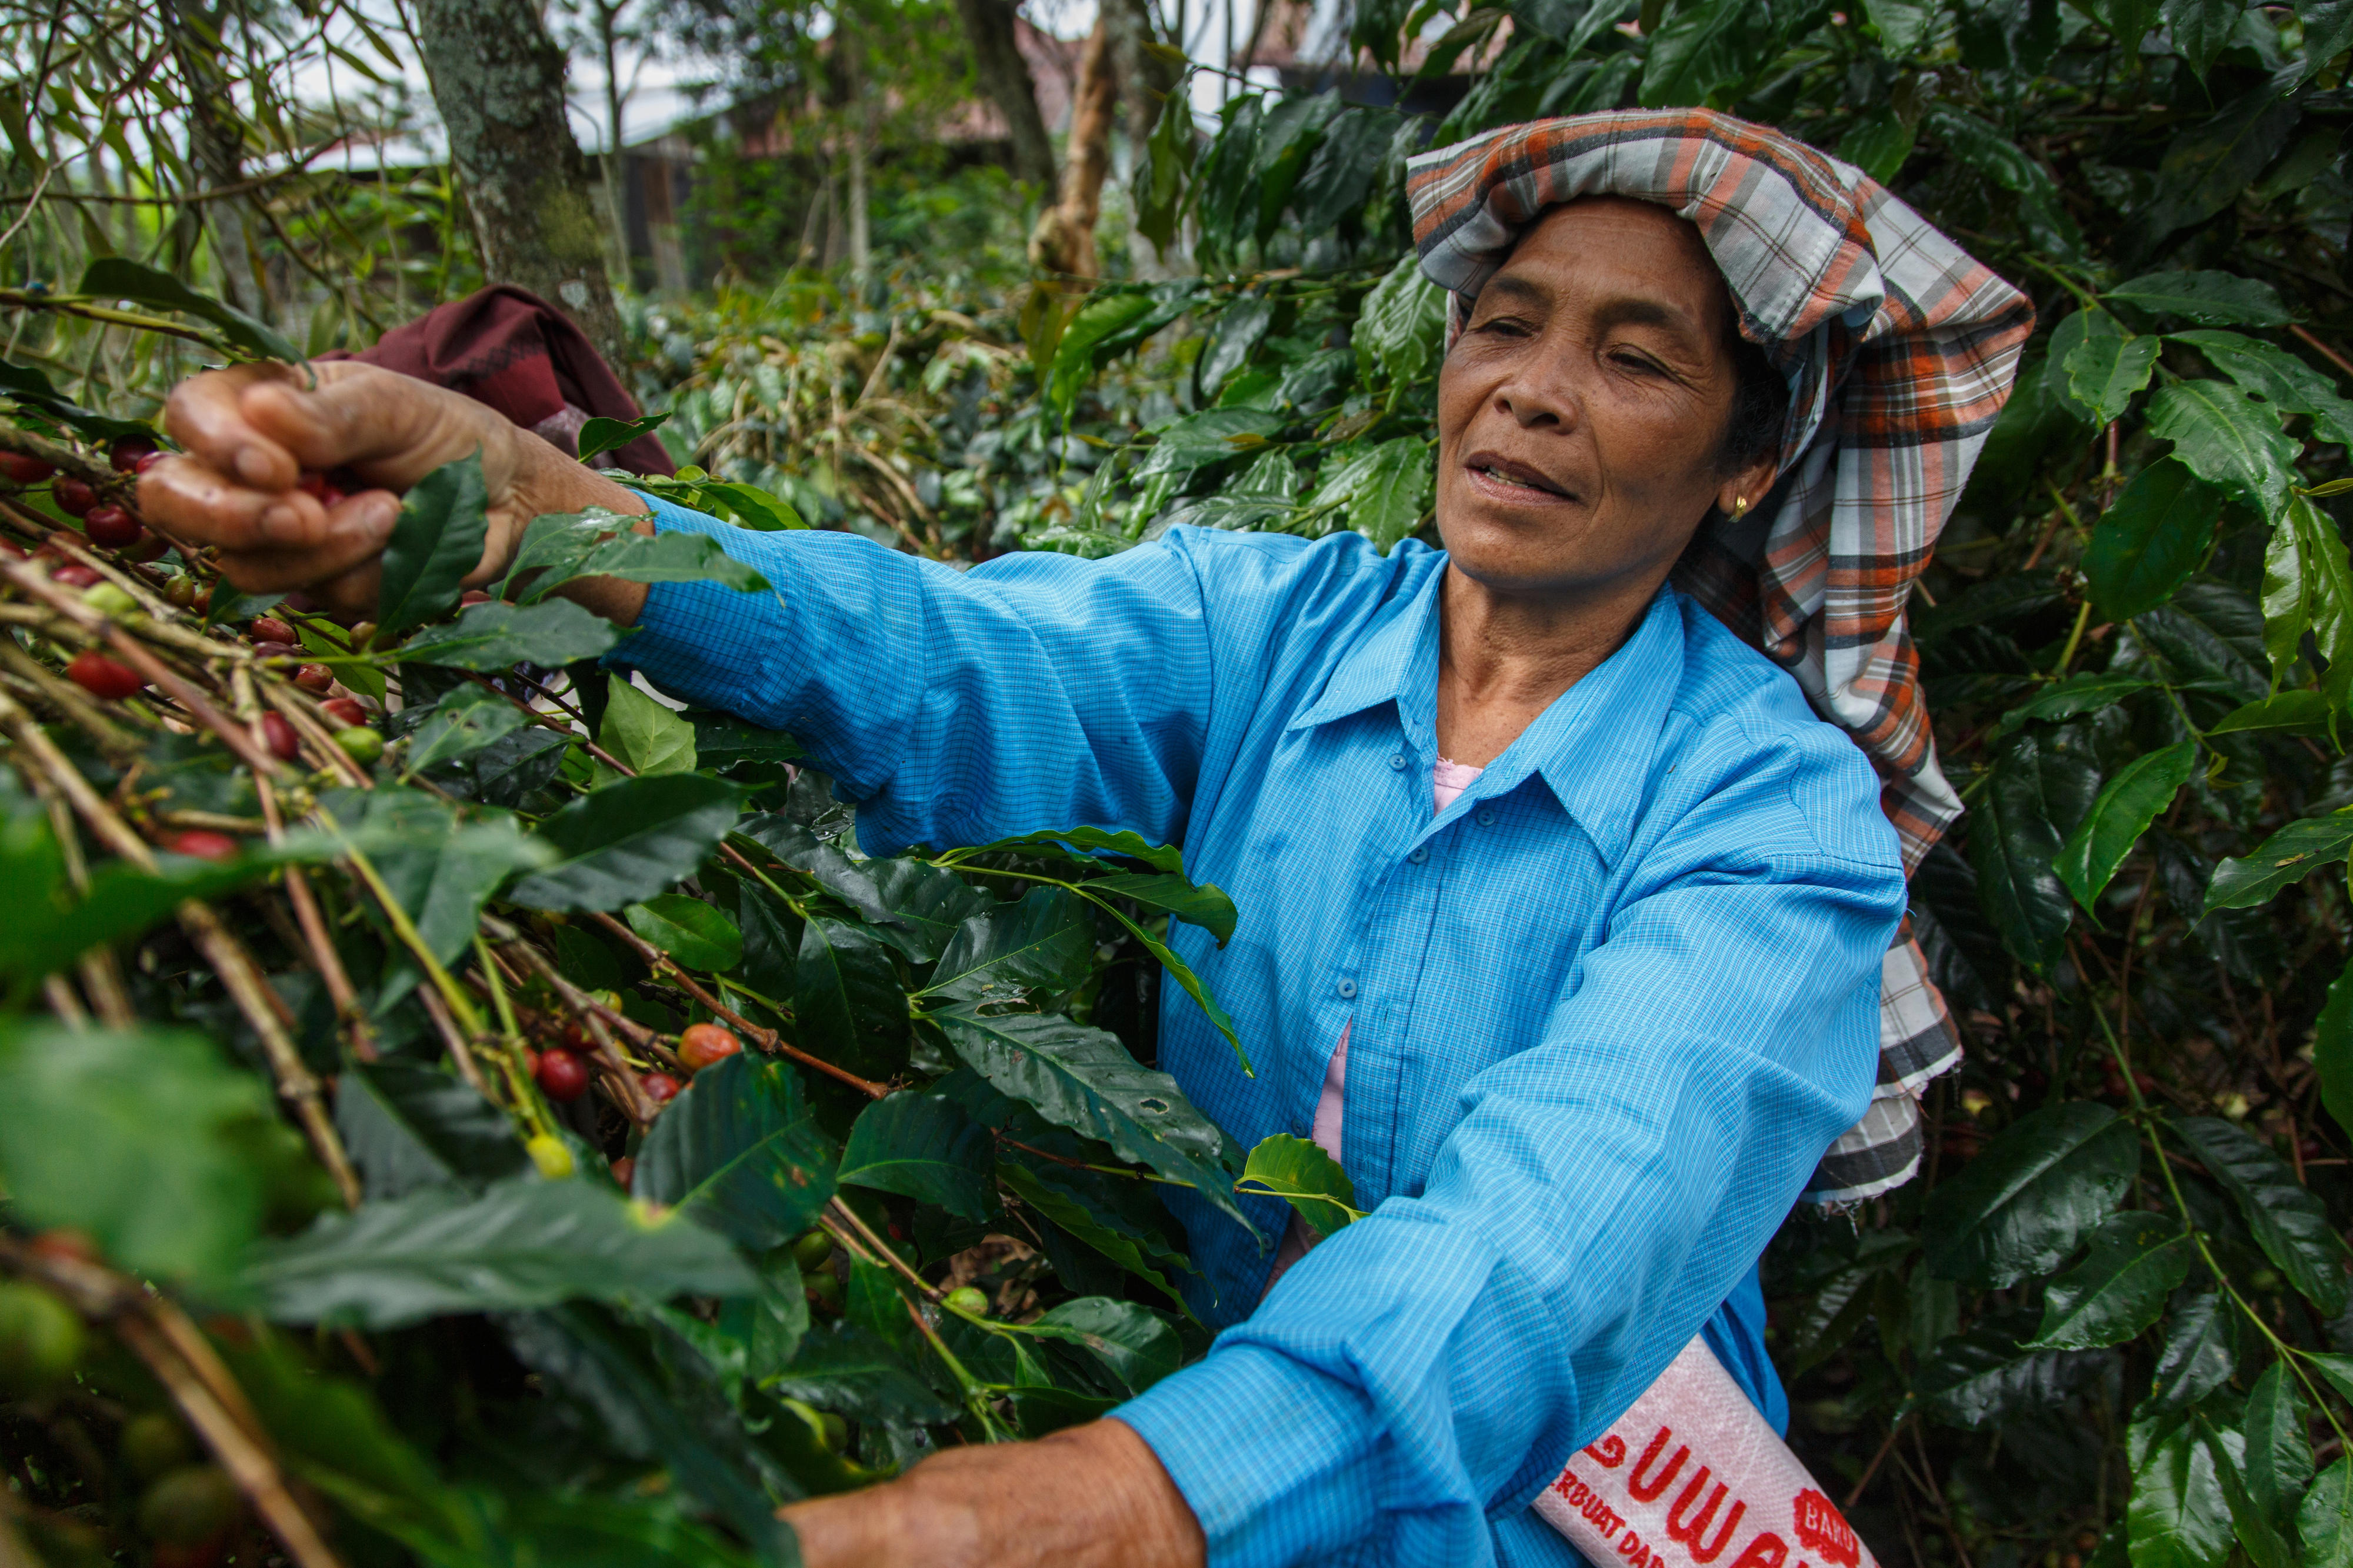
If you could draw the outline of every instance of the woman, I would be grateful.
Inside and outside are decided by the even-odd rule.
[[[1576,1559],[1526,1506],[1572,1451],[1630,1403],[1699,1331],[1761,1409],[1781,1397],[1763,1352],[1755,1262],[1827,1148],[1873,1102],[1883,963],[1904,909],[1903,855],[1879,799],[1918,846],[1952,814],[1917,709],[1900,607],[2003,395],[2031,317],[2021,300],[1859,174],[1770,132],[1704,112],[1607,114],[1514,129],[1416,162],[1411,185],[1425,268],[1453,295],[1452,337],[1440,378],[1437,518],[1445,551],[1181,530],[1108,562],[1018,554],[959,575],[839,533],[747,535],[659,505],[644,527],[714,532],[778,587],[772,601],[699,584],[586,584],[581,600],[637,630],[616,657],[670,689],[797,733],[839,782],[870,853],[1091,822],[1184,845],[1188,871],[1235,894],[1242,926],[1222,952],[1186,927],[1176,941],[1234,1015],[1260,1068],[1251,1079],[1194,1005],[1171,990],[1161,1061],[1240,1141],[1311,1130],[1337,1149],[1370,1213],[1270,1281],[1276,1261],[1229,1220],[1183,1205],[1217,1348],[1107,1419],[1030,1444],[942,1455],[879,1491],[788,1509],[813,1563],[1547,1563]],[[372,490],[327,513],[293,487],[299,468],[345,464],[392,488],[480,447],[494,500],[485,582],[538,512],[649,505],[457,397],[361,366],[324,366],[317,391],[257,367],[198,376],[174,395],[168,421],[188,452],[149,471],[142,501],[175,531],[219,544],[232,580],[366,608],[396,501]],[[1681,561],[1688,581],[1778,659],[1764,658],[1667,579]]]

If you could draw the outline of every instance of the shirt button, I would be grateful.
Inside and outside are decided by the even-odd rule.
[[[1388,761],[1393,770],[1402,771],[1407,765],[1407,757],[1401,752],[1392,754]]]
[[[1428,846],[1419,846],[1409,852],[1407,858],[1409,863],[1419,865],[1426,862],[1429,857]]]
[[[1475,813],[1475,822],[1482,826],[1493,826],[1497,819],[1497,814],[1493,807],[1482,807]]]
[[[1352,999],[1356,994],[1357,988],[1354,980],[1343,979],[1337,983],[1336,991],[1343,999]]]

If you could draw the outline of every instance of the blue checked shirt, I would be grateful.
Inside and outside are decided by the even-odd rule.
[[[1166,985],[1160,1064],[1245,1147],[1275,1131],[1306,1135],[1332,1047],[1352,1020],[1343,1158],[1366,1216],[1314,1248],[1258,1307],[1271,1250],[1187,1193],[1175,1199],[1202,1273],[1195,1303],[1220,1334],[1210,1354],[1116,1412],[1152,1446],[1198,1516],[1215,1564],[1574,1564],[1576,1554],[1527,1509],[1532,1497],[1701,1331],[1760,1405],[1780,1397],[1763,1352],[1754,1265],[1826,1147],[1864,1110],[1874,1076],[1881,960],[1905,900],[1896,844],[1862,752],[1809,710],[1794,682],[1672,589],[1662,590],[1622,647],[1553,704],[1445,813],[1431,801],[1442,554],[1409,542],[1386,558],[1353,532],[1320,540],[1187,530],[1105,561],[1015,553],[960,574],[839,532],[749,533],[664,506],[658,525],[712,533],[776,586],[773,597],[692,583],[653,586],[638,631],[616,655],[670,690],[796,734],[835,777],[873,855],[1083,824],[1128,828],[1183,847],[1188,875],[1229,891],[1241,918],[1227,947],[1180,923],[1171,940],[1230,1012],[1259,1070],[1252,1079],[1188,996]],[[1271,1241],[1286,1213],[1270,1201],[1255,1215]]]

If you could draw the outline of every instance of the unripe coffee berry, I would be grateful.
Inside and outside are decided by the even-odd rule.
[[[796,1263],[804,1273],[812,1272],[821,1268],[831,1257],[835,1245],[830,1236],[821,1229],[809,1231],[796,1240],[793,1248]]]
[[[61,1382],[79,1361],[88,1339],[79,1316],[49,1291],[26,1282],[0,1282],[0,1398],[35,1398]]]
[[[271,712],[264,715],[261,721],[264,741],[271,753],[280,761],[292,762],[298,757],[300,749],[299,736],[290,722],[279,713]]]
[[[174,853],[215,862],[231,861],[238,858],[239,848],[237,840],[226,835],[209,830],[192,829],[180,832],[169,841],[168,847]]]
[[[363,726],[353,726],[337,731],[334,737],[336,743],[351,760],[364,766],[371,765],[382,757],[385,748],[384,739],[377,731]]]
[[[95,506],[84,518],[85,531],[92,542],[105,548],[118,550],[136,544],[146,536],[146,530],[125,508],[114,504]]]
[[[213,1465],[195,1465],[174,1470],[161,1478],[140,1500],[137,1517],[143,1532],[161,1543],[193,1547],[227,1532],[237,1521],[243,1506],[243,1495],[233,1479],[223,1470]]]
[[[577,1056],[557,1049],[539,1055],[533,1073],[534,1079],[543,1092],[553,1101],[569,1103],[581,1098],[589,1088],[589,1072]]]
[[[986,1316],[989,1304],[987,1296],[976,1287],[965,1286],[952,1291],[944,1299],[943,1305],[949,1310],[969,1316]]]
[[[140,607],[137,601],[125,590],[111,582],[102,580],[83,592],[81,597],[84,604],[111,617],[138,613]]]
[[[741,1042],[733,1033],[713,1024],[699,1023],[690,1026],[681,1033],[678,1053],[681,1062],[691,1072],[699,1071],[729,1056],[741,1053]]]
[[[525,1151],[543,1177],[551,1180],[564,1179],[575,1173],[576,1166],[569,1147],[561,1140],[551,1135],[540,1134],[526,1141]]]
[[[185,1425],[170,1412],[158,1410],[134,1416],[123,1426],[118,1447],[125,1466],[141,1479],[150,1479],[189,1462],[197,1457],[195,1448]]]
[[[78,655],[67,667],[67,676],[91,695],[103,700],[113,701],[127,698],[141,689],[144,683],[137,673],[126,666],[92,649]]]

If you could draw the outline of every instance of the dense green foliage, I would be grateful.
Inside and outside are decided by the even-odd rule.
[[[1171,111],[1141,157],[1129,204],[1138,233],[1189,242],[1197,275],[1003,296],[994,266],[945,256],[854,287],[812,271],[636,307],[638,386],[689,470],[681,493],[747,526],[843,525],[952,561],[1021,547],[1113,553],[1172,523],[1430,537],[1429,441],[1440,312],[1407,258],[1401,161],[1418,148],[1542,112],[1704,102],[1782,126],[1863,166],[2035,297],[2041,319],[2013,395],[1913,609],[1945,763],[1972,811],[1915,879],[1914,921],[1971,1052],[1930,1094],[1924,1179],[1853,1214],[1794,1216],[1767,1259],[1775,1351],[1798,1408],[1791,1440],[1887,1562],[2353,1563],[2353,1331],[2344,1237],[2353,1210],[2353,984],[2346,963],[2353,580],[2340,521],[2353,425],[2346,5],[1929,0],[1862,6],[1545,0],[1461,13],[1363,0],[1353,37],[1380,64],[1441,32],[1420,72],[1472,78],[1443,124],[1325,95],[1235,94],[1208,139]],[[1182,1247],[1134,1175],[1285,1191],[1302,1150],[1234,1151],[1150,1070],[1157,919],[1241,920],[1154,846],[1065,840],[860,862],[817,775],[786,779],[787,742],[576,672],[531,715],[466,672],[575,664],[613,634],[543,595],[558,572],[727,573],[718,559],[617,561],[576,524],[542,523],[542,577],[459,617],[434,548],[468,519],[456,477],[392,575],[409,607],[370,651],[298,615],[301,644],[353,692],[404,698],[381,763],[346,765],[307,724],[252,849],[225,863],[138,857],[95,827],[92,804],[148,839],[266,812],[253,775],[174,693],[98,710],[47,674],[104,630],[12,569],[0,671],[13,772],[0,865],[58,913],[5,939],[17,1015],[0,1058],[0,1142],[15,1236],[67,1225],[192,1307],[245,1311],[216,1338],[339,1551],[467,1563],[540,1549],[704,1562],[789,1552],[765,1521],[772,1501],[860,1482],[946,1442],[1078,1420],[1203,1348],[1171,1292]],[[31,1536],[44,1554],[151,1540],[153,1364],[9,1297],[0,1326],[82,1369],[78,1385],[24,1377],[0,1426],[32,1457]],[[317,708],[269,658],[146,604],[115,626],[237,718]],[[22,310],[16,363],[124,418],[153,411],[121,327],[74,382],[49,322],[79,308],[62,270]],[[274,352],[237,321],[119,270],[83,295],[137,300],[223,352]],[[657,1113],[641,1094],[691,1024],[732,1014],[745,1042]],[[522,1064],[575,1026],[593,1036],[603,1098],[551,1104]],[[284,1003],[238,990],[179,898],[204,898]],[[120,1301],[17,1238],[0,1256],[102,1320]],[[117,436],[10,369],[20,426]],[[367,1200],[341,1216],[316,1160],[347,1149]],[[37,485],[0,504],[24,541],[61,519]],[[1311,1220],[1344,1223],[1353,1198],[1309,1161]],[[335,1078],[330,1145],[300,1088]],[[309,939],[299,900],[314,900],[337,958]],[[631,1157],[633,1205],[607,1176]]]

